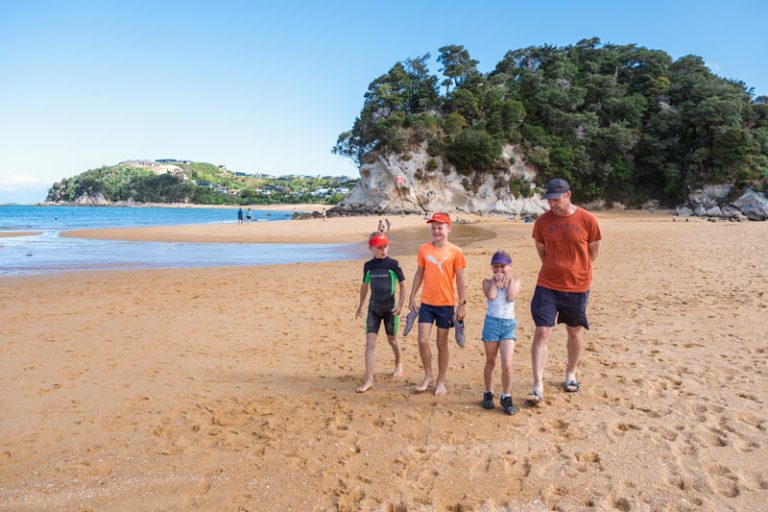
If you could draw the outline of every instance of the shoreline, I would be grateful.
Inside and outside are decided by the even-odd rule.
[[[0,237],[13,237],[34,236],[42,235],[42,231],[0,231]]]
[[[357,216],[355,217],[338,217],[295,220],[260,221],[247,224],[232,223],[142,227],[61,231],[60,236],[67,238],[79,238],[109,240],[159,242],[230,243],[241,244],[255,243],[304,244],[350,244],[366,242],[370,233],[376,231],[378,216]],[[428,237],[426,222],[421,216],[412,215],[403,217],[391,218],[392,229],[389,234],[394,244],[399,236],[406,236],[409,241]],[[497,218],[474,218],[462,217],[470,222],[454,224],[454,230],[471,232],[474,225],[478,229],[488,222],[504,222]],[[411,229],[418,232],[418,228],[424,228],[420,237],[410,234]]]
[[[180,203],[137,203],[90,205],[67,203],[36,203],[32,204],[25,204],[1,205],[2,206],[24,206],[47,207],[93,207],[98,208],[102,207],[131,208],[183,208],[206,209],[227,209],[250,208],[254,210],[295,211],[320,211],[331,208],[333,205],[306,203],[297,204],[285,203],[270,205],[211,205]]]

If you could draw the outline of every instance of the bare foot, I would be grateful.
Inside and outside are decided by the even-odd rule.
[[[370,389],[373,385],[373,381],[365,381],[361,386],[357,388],[356,392],[359,393],[363,393]]]
[[[439,383],[436,385],[435,392],[435,396],[443,396],[447,394],[448,392],[445,383]]]
[[[432,380],[432,376],[425,376],[423,380],[419,385],[415,387],[415,390],[418,394],[427,390]]]
[[[394,371],[392,375],[393,378],[397,378],[402,377],[403,373],[403,370],[402,365],[397,365],[399,366],[396,366]]]

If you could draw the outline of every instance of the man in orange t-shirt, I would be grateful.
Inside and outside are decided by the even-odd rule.
[[[561,179],[552,179],[547,184],[543,198],[548,201],[550,210],[538,218],[534,224],[533,235],[542,265],[538,276],[537,285],[531,303],[531,310],[536,328],[532,345],[533,386],[526,398],[529,403],[537,404],[543,400],[543,374],[548,352],[547,344],[556,323],[566,323],[568,360],[562,390],[572,393],[580,390],[580,384],[576,379],[576,371],[583,344],[583,328],[589,328],[586,312],[592,277],[592,263],[598,255],[601,235],[596,217],[591,213],[571,203],[571,193],[568,183]]]
[[[454,326],[454,308],[456,300],[453,284],[455,279],[458,295],[458,306],[455,312],[455,317],[458,322],[462,321],[465,315],[465,285],[463,273],[466,263],[462,250],[447,240],[451,229],[451,219],[447,213],[435,213],[427,222],[431,225],[432,241],[420,246],[418,254],[418,266],[414,279],[409,306],[412,311],[418,310],[418,345],[425,373],[423,381],[415,388],[417,392],[426,391],[433,379],[430,343],[431,329],[434,322],[437,326],[438,376],[435,385],[435,396],[447,395],[446,376],[449,363],[448,340],[449,329]],[[421,306],[416,306],[416,296],[423,283]]]

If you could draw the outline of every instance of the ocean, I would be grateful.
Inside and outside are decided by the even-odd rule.
[[[358,244],[227,244],[136,242],[80,239],[59,237],[60,232],[68,230],[215,223],[236,223],[237,208],[98,207],[0,205],[0,234],[23,231],[40,231],[41,235],[0,237],[0,277],[58,273],[71,271],[226,266],[329,261],[358,258],[361,254]],[[262,222],[290,219],[293,212],[261,210],[251,210],[255,221]]]

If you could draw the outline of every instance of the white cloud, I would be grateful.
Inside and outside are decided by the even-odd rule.
[[[50,182],[33,176],[13,174],[5,177],[0,177],[0,190],[9,191],[14,191],[24,189],[46,187]]]
[[[720,71],[720,67],[719,63],[715,62],[710,63],[708,62],[704,64],[713,72],[718,72]]]

